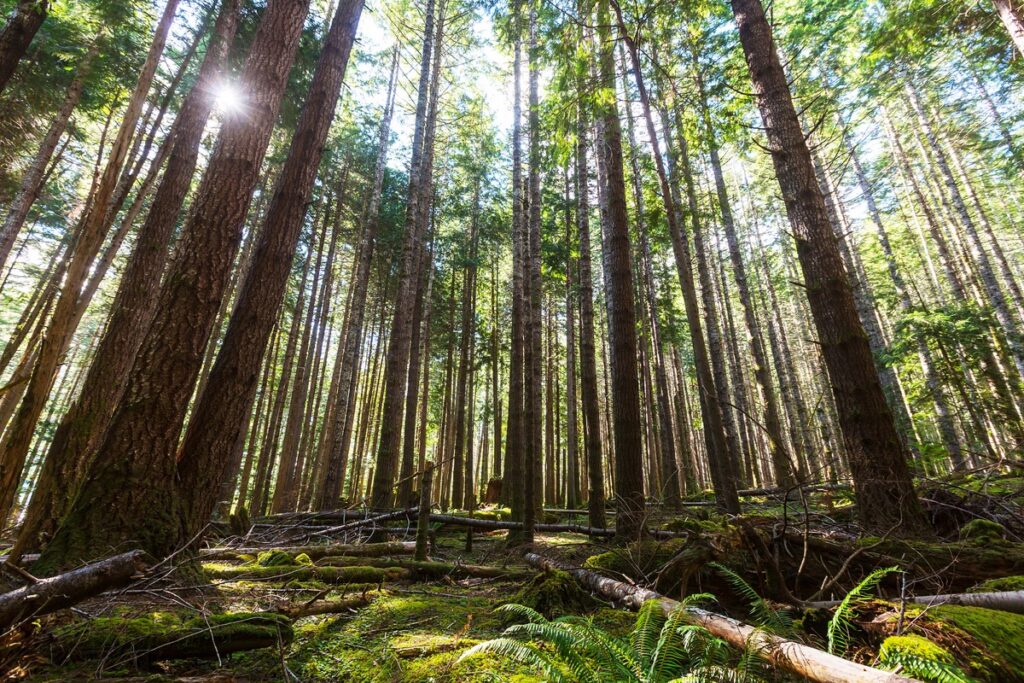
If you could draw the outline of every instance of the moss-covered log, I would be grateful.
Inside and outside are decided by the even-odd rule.
[[[978,593],[943,594],[908,597],[909,602],[931,606],[950,605],[958,605],[983,608],[1020,614],[1024,614],[1024,590]],[[807,607],[820,608],[830,608],[839,605],[841,601],[837,600],[819,601],[808,603]]]
[[[410,571],[397,567],[382,568],[367,566],[323,567],[307,565],[278,565],[270,566],[248,565],[243,566],[208,564],[204,564],[203,568],[208,578],[219,580],[280,581],[302,581],[317,580],[325,583],[376,584],[408,578]]]
[[[242,547],[218,547],[199,550],[199,555],[202,560],[236,560],[256,556],[269,550],[281,551],[294,557],[303,554],[314,560],[322,557],[344,555],[366,557],[383,557],[393,555],[407,555],[415,552],[415,542],[388,542],[386,543],[356,544],[323,544],[300,546],[288,546],[276,548]]]
[[[143,551],[132,551],[90,564],[68,572],[40,580],[30,585],[0,595],[0,629],[4,629],[21,620],[38,616],[71,606],[83,600],[108,590],[126,585],[146,570]]]
[[[447,577],[458,578],[497,578],[524,579],[535,575],[532,570],[480,565],[453,564],[440,562],[374,558],[363,558],[348,556],[325,557],[320,562],[320,566],[344,567],[364,565],[382,568],[398,568],[408,570],[414,577],[433,578]]]
[[[271,611],[283,615],[293,620],[311,616],[329,614],[336,614],[364,607],[369,604],[378,596],[374,593],[365,593],[335,600],[313,601],[297,604],[287,604],[276,607]]]
[[[276,646],[280,643],[288,644],[294,639],[290,621],[285,615],[262,613],[242,613],[200,616],[185,620],[172,613],[155,613],[144,617],[132,618],[102,617],[59,628],[54,632],[53,660],[103,658],[110,663],[133,661],[157,661],[175,659],[212,658],[236,652]]]

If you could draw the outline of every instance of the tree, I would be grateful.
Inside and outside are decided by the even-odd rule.
[[[925,523],[909,473],[907,457],[885,399],[827,214],[821,189],[816,182],[813,165],[765,14],[760,0],[731,0],[757,103],[764,123],[776,175],[784,196],[820,346],[828,371],[858,501],[858,514],[863,527],[880,533],[899,528],[908,533],[924,530]]]
[[[18,0],[16,7],[0,34],[0,93],[4,89],[49,12],[49,0]]]

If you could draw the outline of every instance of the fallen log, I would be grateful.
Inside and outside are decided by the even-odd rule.
[[[445,577],[460,578],[498,578],[525,579],[535,574],[530,570],[480,565],[453,564],[440,562],[397,559],[365,558],[339,556],[322,558],[320,566],[335,567],[343,567],[363,565],[381,568],[399,568],[407,570],[415,576],[433,578]]]
[[[133,551],[95,562],[65,573],[43,579],[24,587],[0,595],[0,629],[5,629],[26,618],[31,618],[72,606],[86,599],[108,590],[124,586],[142,575],[147,568],[143,551]]]
[[[302,546],[268,547],[219,547],[200,549],[199,556],[202,560],[240,559],[244,555],[254,556],[269,550],[279,550],[294,556],[305,554],[312,560],[332,555],[345,555],[367,557],[381,557],[391,555],[399,555],[412,554],[415,549],[415,542],[388,542],[371,544],[318,544]]]
[[[293,620],[316,615],[335,614],[344,612],[368,605],[376,598],[376,594],[368,593],[334,600],[322,601],[310,601],[299,604],[287,604],[279,606],[269,612],[281,614]]]
[[[293,634],[289,619],[281,614],[265,613],[236,613],[200,616],[178,623],[152,617],[124,618],[109,617],[77,623],[55,630],[54,660],[104,658],[107,663],[133,662],[151,662],[175,659],[216,658],[231,653],[278,646],[292,642]]]
[[[296,536],[285,541],[298,540],[313,535],[327,535],[333,533],[348,531],[366,526],[402,518],[409,518],[417,513],[417,508],[414,507],[369,517],[335,526],[330,526],[307,533]]]
[[[1024,614],[1024,589],[1015,591],[1002,591],[982,593],[966,593],[917,596],[905,598],[909,602],[931,606],[948,605],[957,605],[984,608],[1020,614]],[[818,608],[830,608],[839,605],[841,601],[836,600],[808,602],[806,606]]]
[[[687,621],[706,629],[714,636],[722,639],[741,650],[754,650],[774,666],[821,683],[914,683],[913,679],[852,662],[801,643],[779,637],[734,619],[695,607],[685,607]],[[608,578],[584,569],[564,564],[534,553],[526,553],[526,562],[545,570],[559,570],[569,573],[581,584],[606,597],[622,603],[636,610],[647,600],[658,600],[666,614],[681,607],[680,603],[655,592]]]
[[[339,567],[300,565],[266,566],[225,566],[204,565],[203,569],[208,578],[218,580],[273,581],[302,581],[317,580],[325,583],[340,584],[378,585],[385,582],[408,578],[409,571],[398,567],[381,568],[361,565]]]

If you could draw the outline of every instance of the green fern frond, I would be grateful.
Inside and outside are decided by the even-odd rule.
[[[533,645],[509,638],[501,637],[477,644],[463,653],[457,661],[461,662],[471,657],[482,654],[492,654],[502,657],[508,658],[532,668],[543,671],[552,683],[570,683],[555,662],[547,655]]]
[[[524,619],[532,623],[546,623],[548,620],[541,614],[537,611],[527,606],[513,603],[500,605],[495,611],[505,612],[519,618]]]
[[[827,631],[828,651],[831,654],[843,655],[849,646],[852,613],[858,604],[868,598],[880,582],[890,574],[901,571],[898,567],[879,568],[872,572],[844,597],[828,625]]]
[[[640,608],[634,628],[630,635],[630,640],[637,657],[642,666],[646,668],[650,665],[654,651],[657,646],[663,626],[666,620],[661,603],[657,600],[648,600]]]
[[[714,562],[708,564],[721,574],[736,592],[747,601],[754,623],[774,633],[790,633],[793,629],[793,623],[791,618],[783,612],[772,608],[742,577],[724,565]]]

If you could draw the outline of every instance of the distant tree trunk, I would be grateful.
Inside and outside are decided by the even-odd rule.
[[[885,400],[864,331],[852,295],[808,149],[760,0],[731,0],[776,171],[798,248],[798,254],[806,282],[806,289],[821,348],[828,369],[854,483],[859,518],[866,529],[886,533],[899,527],[903,532],[915,533],[927,527],[911,480],[906,453]]]
[[[390,507],[394,500],[393,486],[399,462],[411,336],[411,313],[421,251],[424,225],[420,218],[419,204],[423,199],[421,189],[427,169],[424,160],[433,144],[428,121],[428,94],[439,87],[437,79],[432,77],[431,58],[435,54],[434,41],[439,39],[434,30],[434,0],[428,0],[427,4],[419,86],[409,179],[405,223],[405,236],[401,251],[394,315],[388,340],[380,436],[372,485],[371,504],[376,510]],[[441,59],[435,61],[433,73],[437,73]],[[438,21],[439,29],[443,28],[443,4],[442,0],[442,18]]]
[[[239,0],[226,0],[223,4],[195,86],[182,103],[175,125],[174,142],[163,177],[120,282],[103,339],[94,355],[77,402],[68,410],[53,436],[32,502],[19,538],[19,549],[39,543],[39,534],[50,535],[69,505],[81,477],[87,470],[95,454],[95,447],[121,397],[127,376],[153,314],[173,232],[194,173],[203,132],[213,104],[207,93],[222,71],[237,27]]]
[[[622,138],[617,105],[613,101],[602,103],[597,112],[602,124],[602,139],[599,146],[604,162],[606,178],[605,193],[608,210],[608,237],[605,257],[609,264],[610,280],[605,283],[611,317],[609,321],[609,342],[611,349],[614,414],[616,519],[616,536],[623,539],[634,539],[644,534],[646,510],[643,489],[642,449],[637,359],[636,318],[630,241],[623,167]],[[611,21],[608,0],[599,0],[597,7],[599,42],[598,66],[600,87],[615,93],[615,65],[611,35]]]
[[[69,345],[80,315],[79,303],[82,286],[89,274],[90,268],[102,244],[110,223],[107,218],[111,209],[119,175],[125,162],[141,111],[155,74],[173,21],[178,0],[168,0],[155,32],[147,55],[97,186],[91,208],[84,217],[81,230],[74,245],[60,295],[56,303],[49,327],[41,343],[38,358],[21,404],[4,440],[0,466],[0,519],[5,518],[13,503],[28,450],[39,418],[48,397],[62,357]]]
[[[459,366],[456,384],[455,417],[455,432],[452,499],[455,505],[470,510],[473,493],[471,486],[467,486],[467,475],[471,470],[471,463],[466,457],[466,443],[471,437],[472,425],[467,423],[467,397],[470,369],[470,347],[474,331],[475,311],[474,302],[477,248],[480,207],[480,180],[479,176],[474,185],[473,205],[467,247],[466,265],[463,269],[463,280],[460,334]],[[468,401],[473,401],[470,393]]]
[[[416,444],[418,412],[417,403],[419,396],[419,374],[423,363],[421,343],[423,335],[429,337],[429,328],[424,323],[424,316],[428,286],[433,276],[433,248],[431,244],[431,248],[424,249],[421,258],[412,319],[413,327],[410,348],[409,374],[407,379],[404,418],[404,432],[402,444],[402,458],[398,484],[397,507],[411,506],[413,501],[412,497],[416,458]],[[425,369],[428,375],[429,364]]]
[[[493,425],[493,451],[492,478],[500,478],[503,472],[501,431],[502,425],[502,399],[500,380],[499,320],[497,301],[498,286],[497,273],[498,257],[495,253],[491,266],[491,380],[493,401],[491,405]]]
[[[36,34],[48,15],[50,0],[18,0],[17,6],[0,33],[0,92],[1,94]]]
[[[179,547],[184,531],[175,502],[175,451],[207,343],[230,276],[246,214],[270,138],[309,6],[308,0],[276,0],[268,5],[255,35],[248,60],[240,79],[249,100],[245,115],[226,120],[196,197],[191,218],[183,229],[175,261],[162,288],[155,316],[140,348],[117,411],[98,450],[104,457],[93,464],[81,493],[50,544],[44,549],[40,566],[54,568],[79,561],[129,539],[156,556],[166,556]]]
[[[898,266],[895,254],[890,241],[888,232],[883,223],[873,189],[861,164],[859,156],[850,136],[844,120],[840,117],[839,123],[843,130],[842,135],[844,144],[849,154],[860,190],[868,208],[868,215],[876,230],[891,280],[895,288],[901,310],[906,314],[912,312],[913,307],[905,280]],[[928,391],[935,405],[940,435],[955,468],[964,466],[964,460],[945,389],[931,359],[931,353],[924,339],[919,337],[917,341],[918,354]]]
[[[330,433],[329,456],[322,470],[316,509],[331,509],[336,505],[341,495],[344,476],[344,455],[347,451],[346,430],[345,425],[351,413],[350,405],[354,397],[353,388],[357,378],[359,349],[363,339],[363,325],[371,267],[379,223],[379,210],[388,153],[397,84],[398,54],[397,46],[393,51],[388,92],[378,134],[378,152],[369,204],[362,224],[363,233],[357,250],[355,271],[350,284],[351,296],[348,328],[337,361],[341,366],[341,375]]]
[[[576,201],[576,222],[580,256],[579,263],[580,283],[579,287],[581,326],[580,349],[582,410],[584,425],[584,440],[587,456],[589,525],[595,528],[605,528],[605,515],[601,426],[597,381],[593,295],[593,281],[591,272],[590,211],[589,203],[590,181],[587,160],[587,131],[589,125],[584,108],[580,106],[577,116],[577,133],[575,181]]]
[[[695,75],[701,100],[702,119],[709,146],[709,153],[723,226],[725,232],[733,273],[744,314],[744,320],[750,339],[750,347],[755,379],[760,389],[765,408],[765,429],[769,442],[769,449],[776,485],[786,489],[794,483],[796,469],[783,437],[781,415],[764,345],[764,338],[756,314],[747,277],[746,267],[743,260],[732,211],[731,203],[725,183],[714,127],[712,123],[703,78],[695,53],[694,59]]]
[[[1024,11],[1021,6],[1019,0],[992,0],[995,6],[998,14],[1005,26],[1017,50],[1024,56]]]
[[[74,79],[67,89],[62,105],[54,117],[32,162],[23,175],[19,188],[7,211],[0,233],[0,271],[6,265],[10,252],[30,210],[43,188],[44,174],[61,137],[67,128],[69,120],[83,93],[86,78],[90,72],[92,64],[100,49],[100,41],[95,41],[78,65]]]

